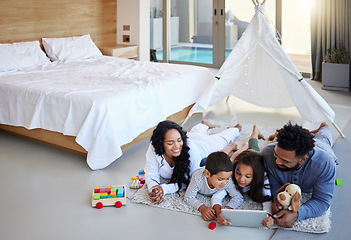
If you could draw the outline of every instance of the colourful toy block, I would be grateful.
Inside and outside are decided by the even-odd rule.
[[[216,227],[216,223],[215,222],[211,222],[210,224],[209,222],[208,228],[212,230],[214,230]]]
[[[111,188],[106,188],[106,191],[109,195],[111,192]]]
[[[112,196],[111,195],[107,195],[107,198],[112,198]]]
[[[93,199],[96,200],[100,199],[100,193],[94,193],[94,195]]]
[[[144,170],[143,169],[139,171],[138,174],[145,174]]]
[[[111,185],[107,185],[106,188],[112,188],[112,186]]]
[[[111,190],[111,192],[117,192],[118,187],[117,189],[117,187],[112,187]]]
[[[130,186],[130,188],[134,189],[138,189],[139,187],[140,182],[137,178],[136,180],[133,180]]]
[[[341,186],[343,185],[342,180],[341,178],[336,178],[336,185]]]
[[[117,197],[119,198],[124,197],[124,188],[119,188],[117,192]]]
[[[137,176],[133,176],[132,179],[132,181],[137,180],[139,178]]]
[[[94,193],[100,193],[100,186],[96,186],[94,189]]]
[[[103,198],[107,198],[107,194],[108,195],[105,191],[105,193],[100,193],[100,197]]]
[[[145,184],[145,180],[143,178],[139,178],[139,180],[141,184]]]
[[[105,186],[100,186],[100,189],[105,189],[107,187]]]

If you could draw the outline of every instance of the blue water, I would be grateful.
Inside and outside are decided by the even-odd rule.
[[[171,55],[170,59],[174,61],[195,62],[200,63],[213,64],[213,49],[209,48],[195,47],[177,47],[175,48],[171,48]],[[158,60],[162,60],[163,58],[163,52],[162,50],[158,50],[157,52],[156,50],[156,56]],[[227,58],[231,51],[231,49],[229,49],[225,51],[225,58]]]

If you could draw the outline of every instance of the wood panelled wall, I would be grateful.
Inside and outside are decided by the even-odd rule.
[[[97,46],[116,44],[116,38],[117,0],[0,0],[0,43],[18,42],[23,41],[39,40],[43,37],[64,37],[84,35],[89,33]]]

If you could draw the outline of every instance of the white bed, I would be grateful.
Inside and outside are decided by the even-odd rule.
[[[57,61],[13,71],[0,72],[0,123],[4,126],[22,126],[28,129],[43,129],[75,137],[75,141],[87,151],[87,163],[92,170],[105,168],[122,155],[121,146],[130,142],[141,133],[153,127],[159,122],[193,104],[208,85],[213,76],[207,68],[183,65],[160,63],[143,62],[106,56],[101,56],[88,59],[66,63]]]

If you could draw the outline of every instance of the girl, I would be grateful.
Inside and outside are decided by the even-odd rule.
[[[229,128],[219,133],[215,134],[209,135],[208,130],[210,127],[214,127],[205,120],[201,123],[193,127],[190,132],[186,133],[177,123],[167,120],[158,124],[151,138],[151,143],[146,153],[145,180],[149,190],[149,195],[150,199],[154,200],[154,204],[158,204],[163,201],[163,195],[176,192],[184,188],[189,184],[190,178],[193,172],[200,168],[200,161],[211,153],[225,148],[232,150],[237,146],[233,142],[239,135],[241,125],[239,125],[233,128]],[[161,177],[169,180],[169,184],[160,184]]]
[[[269,180],[265,172],[263,161],[263,157],[259,149],[258,143],[258,139],[264,139],[257,126],[254,125],[252,134],[250,138],[248,146],[248,150],[245,150],[236,156],[233,167],[233,180],[237,189],[242,193],[246,193],[250,196],[253,201],[258,202],[263,204],[263,210],[267,211],[268,215],[266,219],[262,221],[262,225],[263,225],[269,228],[273,227],[274,222],[271,216],[272,212],[271,208],[272,204],[271,195],[269,184]]]

